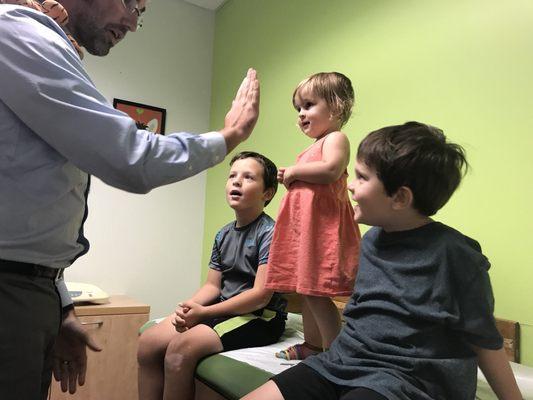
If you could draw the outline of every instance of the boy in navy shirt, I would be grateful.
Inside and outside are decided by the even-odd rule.
[[[476,241],[445,225],[430,218],[445,204],[459,185],[467,164],[464,151],[460,146],[448,142],[440,129],[417,122],[410,122],[403,125],[387,127],[371,133],[360,143],[356,161],[356,177],[349,187],[357,204],[354,208],[356,222],[373,226],[365,235],[362,242],[359,269],[354,292],[344,311],[345,326],[328,351],[312,357],[274,377],[263,386],[246,396],[247,400],[474,400],[478,363],[500,400],[520,400],[521,396],[504,351],[502,338],[496,329],[493,313],[494,302],[488,271],[490,264]]]

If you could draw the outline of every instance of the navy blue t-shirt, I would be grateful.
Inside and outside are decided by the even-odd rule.
[[[433,222],[419,228],[407,231],[388,233],[376,227],[369,230],[362,240],[360,261],[355,290],[344,312],[346,324],[328,351],[303,361],[335,384],[352,387],[365,387],[380,393],[390,400],[470,400],[475,398],[477,370],[477,358],[470,345],[496,350],[502,347],[503,341],[496,328],[493,313],[494,301],[488,273],[490,265],[476,241],[441,223]]]

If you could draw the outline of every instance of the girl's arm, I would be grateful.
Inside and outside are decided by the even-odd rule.
[[[517,385],[516,381],[508,361],[504,348],[497,350],[492,350],[481,348],[476,346],[472,346],[478,357],[478,363],[490,386],[497,396],[499,400],[522,400],[522,396]]]
[[[324,142],[322,153],[322,160],[303,164],[299,164],[289,167],[280,169],[282,172],[282,183],[287,187],[293,182],[298,180],[310,183],[325,184],[334,182],[339,179],[348,166],[350,155],[350,144],[348,139],[344,133],[336,131],[328,134]]]
[[[265,307],[269,302],[274,292],[264,288],[267,266],[264,264],[259,266],[256,275],[253,288],[245,291],[229,299],[222,302],[206,306],[190,301],[182,303],[182,307],[187,310],[183,317],[188,327],[194,326],[200,321],[207,318],[212,318],[227,315],[239,315],[249,313]]]

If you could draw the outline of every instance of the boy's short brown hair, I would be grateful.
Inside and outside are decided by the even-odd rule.
[[[357,159],[375,170],[388,195],[392,196],[401,186],[406,186],[412,191],[414,199],[414,208],[425,216],[431,216],[444,206],[459,185],[464,174],[468,168],[465,151],[460,145],[448,142],[442,131],[438,128],[417,122],[408,122],[402,125],[390,126],[375,131],[368,134],[358,147]]]

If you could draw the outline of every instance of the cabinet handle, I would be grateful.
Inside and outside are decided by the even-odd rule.
[[[87,322],[83,322],[82,320],[81,325],[98,325],[98,327],[101,327],[104,323],[104,321],[99,321]]]

